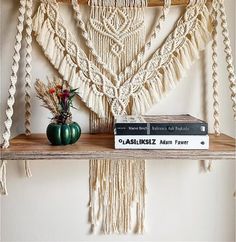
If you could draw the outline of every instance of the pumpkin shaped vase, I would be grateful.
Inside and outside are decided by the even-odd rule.
[[[76,143],[79,139],[81,134],[81,129],[78,123],[74,122],[70,122],[72,123],[64,123],[66,124],[60,123],[51,123],[48,125],[46,133],[47,133],[47,137],[51,144],[54,145],[65,145],[72,144]]]

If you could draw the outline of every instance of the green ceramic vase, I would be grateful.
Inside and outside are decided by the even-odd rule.
[[[50,141],[52,145],[64,145],[73,144],[77,142],[80,137],[81,133],[81,129],[78,123],[74,122],[73,122],[69,124],[62,124],[50,123],[47,128],[47,132],[46,130],[48,140]]]

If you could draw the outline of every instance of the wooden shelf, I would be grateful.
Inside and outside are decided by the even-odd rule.
[[[113,135],[107,134],[83,134],[78,142],[74,145],[62,146],[53,146],[49,144],[45,135],[41,134],[34,134],[30,136],[20,135],[11,140],[11,144],[10,148],[1,150],[1,160],[48,160],[89,159],[128,159],[132,158],[139,159],[186,159],[190,160],[211,159],[236,159],[236,152],[235,139],[222,134],[221,136],[217,137],[210,135],[210,146],[209,150],[115,150],[113,147]]]

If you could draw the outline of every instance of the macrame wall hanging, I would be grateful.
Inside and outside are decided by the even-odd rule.
[[[205,47],[206,43],[210,40],[211,32],[209,28],[209,13],[204,1],[198,1],[194,4],[190,4],[187,8],[185,13],[179,20],[175,29],[169,36],[161,47],[154,53],[150,59],[143,63],[136,73],[129,78],[123,81],[119,81],[115,83],[102,73],[94,63],[88,59],[85,54],[76,43],[74,39],[65,26],[62,19],[59,14],[59,7],[58,2],[43,2],[39,8],[34,21],[34,29],[39,43],[43,48],[46,55],[54,66],[64,78],[73,86],[79,88],[80,96],[87,106],[101,118],[107,117],[106,106],[109,105],[109,112],[113,115],[120,115],[128,113],[134,113],[143,114],[178,80],[183,76],[185,70],[198,56],[198,52]]]
[[[140,0],[133,2],[133,7],[131,2],[102,1],[90,0],[90,16],[87,29],[82,19],[78,3],[74,0],[72,2],[73,8],[76,14],[77,22],[90,51],[89,58],[93,63],[97,63],[100,71],[110,79],[114,85],[118,87],[121,82],[119,75],[126,66],[135,58],[145,42],[144,9],[147,5],[146,1]],[[115,233],[126,233],[132,230],[138,233],[142,233],[144,229],[145,187],[145,160],[89,160],[90,171],[90,202],[89,200],[90,215],[91,231],[95,231],[96,226],[101,225],[101,231],[106,234]],[[90,131],[93,133],[106,132],[112,132],[113,122],[113,117],[109,111],[109,105],[105,105],[106,118],[100,118],[93,112],[90,113]],[[134,230],[131,225],[132,209],[134,203],[136,207],[136,224]]]
[[[216,39],[217,16],[220,14],[227,60],[233,109],[236,115],[235,78],[232,57],[228,33],[223,0],[213,0],[210,12],[204,0],[191,0],[184,13],[179,19],[174,29],[165,40],[163,44],[148,59],[144,58],[165,22],[171,4],[171,0],[165,0],[161,13],[149,37],[145,35],[144,12],[147,5],[146,0],[126,1],[122,0],[118,1],[94,0],[89,1],[90,9],[89,21],[85,24],[77,0],[72,0],[72,6],[77,24],[89,52],[88,57],[67,29],[61,16],[59,3],[55,0],[42,0],[35,15],[33,22],[33,29],[37,40],[47,58],[63,78],[79,91],[79,96],[91,111],[90,118],[90,128],[93,133],[112,131],[113,121],[114,116],[128,114],[143,114],[179,81],[194,60],[199,57],[199,51],[204,49],[209,41],[213,38],[212,46],[213,54],[213,68],[214,126],[216,135],[220,134],[219,125],[217,60]],[[145,160],[90,160],[90,180],[89,184],[90,194],[89,204],[91,229],[95,230],[96,226],[101,228],[104,233],[126,233],[132,230],[141,234],[144,230],[145,204]],[[6,127],[3,137],[3,148],[9,147],[10,130],[12,123],[13,108],[18,66],[26,4],[28,4],[27,19],[27,38],[26,99],[26,134],[30,134],[30,98],[29,94],[30,80],[31,22],[32,0],[20,0],[20,12],[13,67],[8,103]],[[1,194],[6,193],[6,162],[2,161],[0,173]],[[136,205],[136,224],[132,219],[132,204]],[[27,174],[31,175],[27,161],[25,165]]]
[[[111,131],[113,116],[124,114],[143,114],[178,80],[182,77],[184,71],[198,55],[199,51],[205,47],[206,43],[210,40],[209,13],[204,1],[199,1],[188,6],[184,15],[180,19],[174,32],[168,37],[163,46],[154,53],[150,60],[144,63],[143,58],[147,49],[151,46],[152,40],[156,38],[170,7],[170,1],[165,1],[161,16],[154,29],[149,40],[145,44],[144,17],[144,8],[147,2],[141,1],[136,1],[136,5],[131,6],[125,2],[119,6],[115,6],[116,1],[90,1],[91,9],[88,26],[83,22],[77,1],[71,1],[76,15],[77,22],[90,52],[88,59],[73,39],[72,35],[65,27],[62,19],[59,15],[59,7],[57,3],[42,3],[35,18],[34,28],[39,43],[54,66],[58,69],[60,74],[75,87],[79,89],[81,97],[92,110],[91,119],[91,132]],[[125,160],[90,160],[90,220],[93,231],[100,219],[102,223],[101,230],[105,233],[126,233],[132,230],[131,223],[131,203],[136,203],[137,209],[135,231],[141,234],[144,230],[145,186],[145,161]],[[80,68],[79,72],[75,73],[76,68]]]

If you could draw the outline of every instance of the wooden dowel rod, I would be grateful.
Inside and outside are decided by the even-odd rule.
[[[164,2],[164,0],[148,0],[148,6],[163,6]],[[189,2],[189,0],[172,0],[172,5],[187,5]],[[87,4],[88,2],[88,0],[79,0],[77,1],[81,4]],[[67,3],[71,3],[71,0],[57,0],[58,2]],[[211,2],[211,0],[208,0],[208,2]]]

